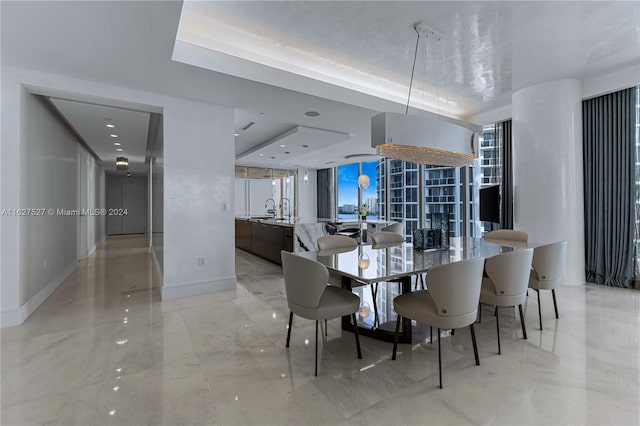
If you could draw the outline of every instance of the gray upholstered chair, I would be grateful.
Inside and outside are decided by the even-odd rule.
[[[455,329],[469,326],[471,333],[476,365],[480,365],[475,335],[474,324],[477,315],[484,264],[484,258],[479,257],[462,261],[435,266],[427,273],[427,286],[428,290],[406,293],[394,299],[394,310],[398,313],[392,358],[396,359],[398,336],[402,317],[414,320],[437,327],[438,331],[438,353],[440,388],[442,388],[442,371],[440,333],[441,329]]]
[[[551,290],[552,292],[555,314],[556,318],[559,318],[555,290],[559,286],[560,282],[563,278],[566,247],[567,245],[566,241],[562,241],[534,248],[532,267],[530,274],[529,287],[537,291],[540,330],[542,326],[540,300],[540,290]]]
[[[384,227],[379,231],[383,232],[391,232],[402,235],[404,230],[403,223],[401,222],[396,222],[394,223]]]
[[[496,230],[488,232],[482,236],[483,238],[491,240],[492,239],[514,241],[526,243],[528,240],[528,234],[523,231],[503,229],[501,230]]]
[[[498,349],[498,353],[501,354],[499,319],[499,307],[511,306],[518,306],[524,340],[527,338],[522,306],[526,299],[528,285],[533,255],[533,248],[522,250],[516,250],[511,252],[503,253],[487,259],[485,265],[485,271],[487,276],[483,278],[480,296],[480,303],[496,306],[496,322]]]
[[[403,236],[399,234],[394,232],[381,231],[371,234],[372,242],[373,247],[378,246],[397,245],[403,243],[405,240]]]
[[[281,255],[287,300],[290,311],[286,347],[289,347],[293,318],[294,313],[301,317],[315,321],[315,373],[317,377],[318,355],[318,332],[319,320],[336,318],[351,314],[355,330],[355,336],[358,358],[362,359],[355,312],[359,309],[360,301],[359,297],[351,292],[334,286],[327,285],[328,271],[326,267],[320,263],[283,250]]]
[[[317,240],[318,249],[322,251],[334,251],[334,253],[339,253],[353,250],[358,247],[357,241],[353,238],[347,236],[341,235],[328,235],[322,237]]]
[[[351,251],[356,249],[358,245],[357,241],[353,238],[341,235],[329,235],[321,237],[317,241],[319,251],[319,254],[326,255],[331,255]],[[336,286],[341,287],[342,283],[342,276],[331,271],[329,271],[329,276],[328,283]]]

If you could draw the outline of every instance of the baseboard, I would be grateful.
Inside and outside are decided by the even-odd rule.
[[[161,300],[168,300],[193,296],[235,289],[237,280],[235,274],[234,276],[210,281],[192,283],[188,283],[171,286],[161,286]]]
[[[58,274],[44,287],[19,308],[7,310],[2,310],[0,318],[2,328],[22,324],[34,312],[78,267],[78,261],[75,260]]]

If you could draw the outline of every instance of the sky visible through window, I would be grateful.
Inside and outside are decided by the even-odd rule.
[[[340,218],[356,218],[358,209],[358,164],[354,163],[338,167],[338,212]],[[370,198],[377,199],[377,189],[376,185],[377,173],[376,167],[377,161],[362,163],[362,173],[370,177],[370,186],[362,193],[362,200],[364,204]]]

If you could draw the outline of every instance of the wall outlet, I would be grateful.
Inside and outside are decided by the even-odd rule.
[[[203,257],[199,257],[198,259],[198,263],[199,267],[204,267],[205,265],[205,258]]]

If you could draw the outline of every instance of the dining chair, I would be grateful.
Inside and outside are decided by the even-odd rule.
[[[533,248],[499,254],[487,259],[485,265],[486,277],[483,277],[479,303],[494,305],[495,309],[498,350],[498,354],[501,354],[501,348],[499,318],[499,307],[513,307],[518,306],[523,337],[527,340],[526,328],[524,320],[522,304],[525,303],[533,255]]]
[[[401,222],[396,222],[389,225],[382,228],[381,228],[380,232],[391,232],[402,235],[404,230],[403,223]]]
[[[403,236],[397,233],[385,231],[382,231],[371,234],[372,242],[373,246],[379,245],[377,246],[384,245],[395,245],[403,243],[405,240]]]
[[[397,318],[392,359],[396,359],[399,331],[402,317],[410,319],[436,327],[438,331],[438,359],[440,387],[442,390],[442,373],[440,329],[455,329],[469,326],[471,334],[476,365],[480,365],[475,334],[474,325],[477,316],[484,263],[484,258],[478,257],[462,261],[435,266],[429,270],[426,280],[428,290],[406,293],[393,299],[394,309],[398,315]]]
[[[315,376],[317,376],[318,364],[318,328],[320,320],[337,318],[347,315],[351,315],[354,326],[354,330],[358,359],[362,358],[355,312],[359,310],[360,302],[359,297],[351,292],[331,285],[327,285],[328,271],[326,267],[319,262],[296,255],[286,251],[281,251],[281,256],[287,301],[290,311],[289,321],[287,334],[286,347],[289,348],[293,318],[294,313],[303,318],[315,320]]]
[[[318,249],[324,251],[331,251],[335,250],[335,254],[352,250],[358,247],[357,241],[353,238],[347,236],[341,235],[325,235],[327,236],[320,237],[317,241]]]
[[[535,247],[534,250],[529,282],[529,288],[536,290],[538,302],[539,321],[540,329],[542,330],[541,308],[540,301],[540,290],[551,290],[552,294],[556,319],[559,318],[555,290],[559,285],[564,273],[564,263],[567,241],[560,241],[551,244]]]
[[[528,235],[526,232],[517,230],[502,229],[500,230],[496,230],[485,233],[483,236],[484,239],[490,239],[505,240],[521,242],[527,243],[528,239]]]

